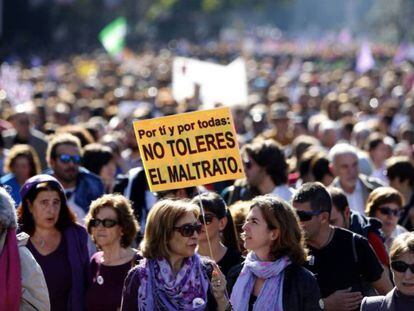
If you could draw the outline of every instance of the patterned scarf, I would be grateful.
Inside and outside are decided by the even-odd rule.
[[[256,301],[253,306],[253,310],[268,311],[283,311],[283,289],[284,269],[292,262],[285,256],[275,261],[267,262],[259,261],[258,257],[251,251],[247,256],[242,270],[234,286],[230,300],[234,310],[237,311],[248,311],[250,296],[252,293],[256,278],[260,278],[265,279],[264,284]]]
[[[175,276],[169,263],[166,259],[157,260],[149,259],[145,259],[141,261],[142,268],[141,272],[141,284],[138,290],[138,311],[166,310],[205,310],[207,305],[207,292],[209,285],[208,278],[198,255],[194,255],[185,259],[179,272]]]

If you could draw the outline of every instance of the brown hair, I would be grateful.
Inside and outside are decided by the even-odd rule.
[[[299,219],[293,208],[289,204],[278,198],[270,195],[258,196],[252,200],[250,209],[257,207],[259,208],[270,230],[278,229],[280,233],[279,238],[274,241],[270,248],[270,255],[273,260],[279,259],[283,256],[287,256],[294,263],[300,265],[305,263],[307,255],[307,249],[305,245],[304,235],[300,223]]]
[[[388,203],[395,203],[401,208],[403,207],[404,201],[403,197],[400,192],[395,189],[391,187],[380,187],[373,190],[369,195],[366,205],[366,214],[371,217],[373,217],[375,212],[380,205]]]
[[[79,151],[82,155],[82,149],[80,141],[77,137],[71,134],[70,134],[64,133],[66,134],[59,134],[54,136],[51,140],[48,145],[47,152],[47,160],[50,162],[51,159],[56,159],[57,155],[56,151],[59,146],[62,145],[71,145],[76,146],[79,150]]]
[[[13,172],[12,168],[15,162],[18,157],[24,157],[28,159],[31,170],[30,171],[30,176],[33,176],[39,174],[41,170],[40,162],[37,154],[35,150],[31,146],[24,144],[13,145],[5,159],[4,167],[4,171],[8,173]]]
[[[180,219],[188,213],[193,213],[197,219],[199,215],[198,206],[186,200],[180,199],[176,200],[170,199],[164,199],[157,202],[151,209],[148,215],[146,224],[144,237],[140,245],[140,248],[144,257],[151,259],[168,258],[170,253],[168,246],[168,242],[171,238],[174,232],[174,226]]]
[[[390,260],[392,261],[396,260],[401,256],[406,253],[414,253],[414,233],[412,232],[408,232],[401,234],[397,237],[396,237],[391,246],[390,253]]]
[[[19,230],[28,234],[33,235],[35,231],[35,224],[31,211],[30,213],[29,204],[33,204],[33,203],[40,192],[45,191],[56,191],[59,195],[61,202],[60,210],[57,222],[55,226],[61,233],[67,228],[71,226],[76,224],[76,218],[73,212],[68,208],[66,197],[60,185],[55,182],[47,181],[40,183],[34,187],[23,197],[21,202],[17,210],[17,214],[19,226]]]
[[[91,223],[91,219],[95,218],[96,216],[102,208],[110,208],[114,210],[117,216],[117,220],[119,225],[122,229],[123,234],[121,238],[121,247],[128,247],[131,245],[135,238],[139,229],[139,226],[136,219],[135,219],[130,201],[122,195],[118,194],[106,194],[95,200],[91,203],[89,211],[85,219],[85,223],[87,228],[88,233],[91,234],[92,228]]]
[[[58,134],[68,133],[78,138],[80,142],[82,147],[95,142],[95,141],[92,135],[84,126],[80,125],[65,125],[67,126],[60,127],[56,130],[56,134],[60,135]]]

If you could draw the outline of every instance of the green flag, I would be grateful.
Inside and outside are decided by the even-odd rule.
[[[125,17],[119,17],[106,26],[99,34],[100,41],[108,53],[113,56],[121,52],[125,45],[125,40],[127,29],[127,23]]]

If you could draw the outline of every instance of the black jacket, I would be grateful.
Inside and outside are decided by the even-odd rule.
[[[291,311],[305,311],[322,310],[320,303],[320,299],[321,299],[319,287],[316,279],[310,271],[300,266],[292,264],[285,268],[283,288],[283,309]],[[230,295],[234,285],[243,267],[244,262],[232,268],[227,275],[227,283],[229,295]]]

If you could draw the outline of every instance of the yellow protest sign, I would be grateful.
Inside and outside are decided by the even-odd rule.
[[[144,166],[149,186],[151,191],[160,191],[206,184],[231,179],[236,179],[244,177],[243,166],[241,159],[230,109],[226,108],[221,108],[187,113],[145,120],[135,121],[133,125],[141,156]]]

